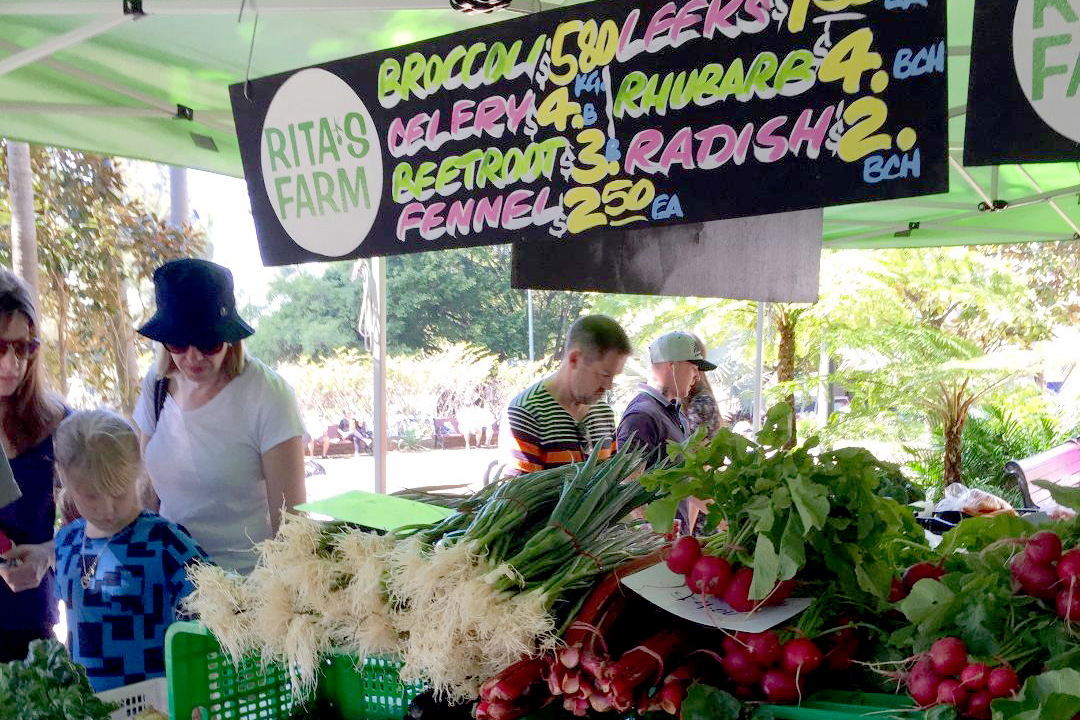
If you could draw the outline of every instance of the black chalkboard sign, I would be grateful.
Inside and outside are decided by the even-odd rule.
[[[1080,159],[1080,0],[981,0],[974,4],[971,65],[964,146],[964,165],[978,166],[1025,162],[1054,162]]]
[[[232,104],[263,260],[270,265],[586,235],[594,230],[635,229],[947,191],[945,2],[941,0],[651,0],[638,3],[603,0],[536,14],[417,43],[231,86]]]

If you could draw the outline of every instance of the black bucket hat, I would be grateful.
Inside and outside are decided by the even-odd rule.
[[[255,331],[237,313],[234,295],[232,274],[227,268],[206,260],[196,259],[181,259],[165,263],[154,272],[156,312],[137,332],[155,341],[176,345],[188,345],[215,342],[235,342],[252,335]]]

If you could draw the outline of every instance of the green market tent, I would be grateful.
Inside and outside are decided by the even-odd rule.
[[[226,88],[238,81],[411,42],[515,16],[542,7],[537,0],[516,0],[511,9],[480,17],[450,10],[447,0],[250,0],[146,0],[0,0],[0,136],[241,176],[242,172]],[[1077,163],[1010,165],[997,168],[964,168],[961,164],[969,65],[973,0],[948,0],[950,192],[942,195],[829,208],[825,214],[825,247],[902,247],[1061,240],[1080,237],[1080,167]],[[1009,203],[1005,210],[988,211],[998,199]],[[135,4],[146,14],[124,12]]]

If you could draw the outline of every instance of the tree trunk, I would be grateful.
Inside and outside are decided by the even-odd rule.
[[[797,320],[797,315],[788,311],[780,305],[774,304],[773,307],[777,308],[775,322],[778,335],[778,356],[776,369],[777,381],[781,383],[794,380],[795,354],[795,335]],[[796,406],[794,392],[787,394],[784,398],[791,408],[791,436],[784,448],[791,449],[797,444],[795,421]]]
[[[109,263],[111,291],[115,293],[112,316],[109,320],[113,359],[116,376],[117,404],[124,414],[130,416],[134,408],[138,389],[138,373],[133,326],[127,299],[127,280],[123,276],[117,259],[113,256]]]
[[[10,192],[12,246],[11,250],[13,271],[28,284],[36,308],[40,311],[38,284],[38,263],[32,169],[31,165],[30,148],[27,143],[7,141],[7,152],[8,179]]]
[[[943,485],[945,487],[952,483],[961,481],[962,465],[962,432],[966,417],[951,418],[943,427],[944,450]]]
[[[57,361],[57,386],[62,397],[66,397],[68,390],[67,361],[68,320],[70,309],[70,293],[62,278],[55,284],[58,288],[57,295],[57,341],[56,345]]]

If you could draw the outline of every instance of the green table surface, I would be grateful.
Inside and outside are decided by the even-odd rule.
[[[332,497],[296,506],[296,509],[328,516],[338,520],[355,523],[368,527],[383,530],[390,530],[407,525],[437,522],[453,514],[454,510],[403,498],[356,490]]]

